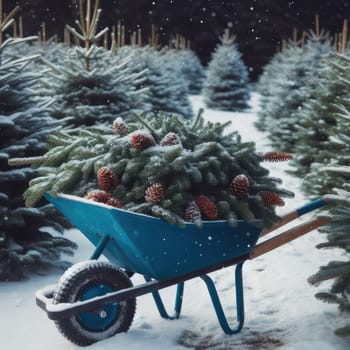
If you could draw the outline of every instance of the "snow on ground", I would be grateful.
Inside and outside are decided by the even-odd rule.
[[[130,350],[147,349],[158,350],[192,349],[230,349],[331,350],[342,350],[349,349],[349,340],[338,338],[333,334],[333,330],[340,325],[341,319],[335,306],[322,303],[314,298],[314,292],[328,288],[328,283],[318,288],[312,287],[307,283],[307,278],[318,270],[319,265],[325,264],[331,259],[339,259],[339,251],[319,251],[314,246],[323,239],[316,230],[304,236],[252,261],[245,262],[244,269],[245,325],[240,334],[232,336],[225,335],[219,326],[206,289],[202,281],[197,279],[186,282],[182,315],[179,320],[169,321],[161,319],[150,295],[137,298],[137,309],[134,321],[128,333],[118,335],[90,346],[91,350],[125,349]],[[62,271],[53,271],[49,274],[33,277],[23,282],[0,283],[0,326],[1,334],[0,349],[5,350],[71,350],[79,348],[66,340],[57,330],[55,326],[35,304],[35,291],[44,286],[56,283]],[[252,108],[248,113],[233,113],[209,110],[205,110],[204,117],[209,120],[222,122],[232,120],[232,127],[240,132],[244,141],[256,141],[258,151],[268,151],[266,136],[254,128],[256,118],[257,96],[253,95]],[[230,267],[211,274],[217,284],[226,312],[233,325],[235,320],[234,291],[234,268]],[[299,180],[284,174],[289,164],[279,163],[270,165],[272,175],[283,178],[285,188],[296,192],[296,199],[289,199],[282,212],[290,211],[306,202],[298,188]],[[76,262],[88,259],[93,248],[77,230],[70,230],[66,236],[79,243],[79,250],[71,261]],[[174,288],[168,288],[160,292],[169,307],[173,308]],[[192,101],[196,111],[202,105],[201,96],[193,96]],[[133,278],[134,284],[143,282],[139,275]]]

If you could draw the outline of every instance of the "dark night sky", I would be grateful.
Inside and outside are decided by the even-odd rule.
[[[294,26],[300,32],[314,27],[315,14],[319,14],[321,27],[334,33],[341,31],[344,18],[350,17],[350,1],[340,0],[289,0],[234,0],[228,1],[200,0],[100,0],[100,6],[103,10],[101,26],[113,26],[120,20],[131,32],[141,27],[145,36],[149,33],[151,23],[156,23],[164,44],[168,43],[170,37],[179,33],[191,40],[192,47],[201,58],[203,62],[207,62],[213,49],[218,42],[218,38],[226,27],[230,27],[235,35],[246,62],[253,70],[257,74],[263,66],[280,45],[281,39],[291,37]],[[45,21],[50,36],[56,33],[62,36],[64,24],[73,24],[77,16],[77,5],[80,1],[72,0],[24,0],[16,2],[21,6],[25,22],[25,29],[28,34],[37,33],[41,22]],[[5,8],[13,7],[14,1],[4,0]]]

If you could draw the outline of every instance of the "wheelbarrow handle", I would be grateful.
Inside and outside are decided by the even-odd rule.
[[[269,239],[261,243],[256,245],[250,253],[249,255],[249,259],[253,259],[259,256],[290,242],[295,239],[315,229],[328,223],[329,219],[320,217],[296,226],[290,229],[285,231],[280,234]]]
[[[271,226],[263,230],[261,234],[260,233],[260,237],[264,236],[272,232],[290,222],[301,216],[313,211],[327,204],[326,200],[324,198],[320,198],[318,199],[308,203],[297,209],[293,210],[293,211],[282,216],[280,220]]]

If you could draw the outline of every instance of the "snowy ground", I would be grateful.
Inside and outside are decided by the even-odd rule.
[[[191,348],[199,350],[204,349],[238,349],[242,350],[265,349],[296,350],[342,350],[349,349],[350,341],[334,336],[333,331],[341,320],[335,306],[323,304],[314,298],[314,292],[328,288],[327,283],[318,288],[312,287],[307,283],[307,278],[318,270],[319,265],[325,264],[331,259],[340,259],[340,251],[318,251],[314,246],[323,239],[317,231],[314,231],[295,241],[245,264],[244,271],[246,321],[242,332],[235,336],[225,335],[219,326],[206,290],[201,279],[196,279],[186,282],[182,317],[174,322],[161,319],[156,310],[152,298],[148,295],[138,298],[137,310],[134,321],[128,333],[118,335],[91,346],[91,350],[125,349],[129,350],[146,349],[166,349],[170,350]],[[0,349],[5,350],[71,350],[79,348],[65,340],[56,329],[55,326],[35,304],[34,296],[36,290],[46,285],[56,283],[61,272],[56,271],[47,275],[34,277],[22,282],[0,283],[0,326],[1,334]],[[252,110],[248,113],[231,113],[206,110],[204,115],[208,120],[222,121],[233,120],[233,128],[238,129],[244,140],[252,140],[256,142],[258,150],[264,151],[268,150],[266,137],[252,126],[256,118],[256,95],[252,101]],[[217,284],[226,312],[234,323],[235,314],[233,284],[233,268],[227,268],[211,274]],[[306,202],[298,189],[299,181],[283,173],[288,165],[279,163],[271,166],[271,173],[284,179],[284,187],[296,192],[296,198],[287,200],[287,206],[283,208],[283,212],[290,211]],[[76,262],[88,258],[93,248],[76,230],[72,230],[66,235],[79,244],[79,249],[72,261]],[[174,293],[173,288],[168,288],[161,293],[172,308]],[[196,110],[202,105],[201,98],[196,96],[191,99]],[[142,282],[139,276],[133,277],[134,283]]]

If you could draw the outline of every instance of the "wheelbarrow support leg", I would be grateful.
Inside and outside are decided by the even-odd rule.
[[[159,313],[162,318],[172,320],[177,319],[180,317],[182,305],[184,289],[184,282],[181,282],[177,284],[176,298],[175,299],[174,313],[171,317],[168,313],[165,308],[164,304],[161,298],[160,294],[157,290],[153,292],[152,291],[152,295]],[[146,277],[145,278],[146,282],[150,281],[152,280]]]
[[[103,251],[109,242],[110,241],[110,237],[107,235],[106,235],[102,237],[100,241],[97,245],[93,253],[90,258],[92,260],[97,260],[101,255]]]
[[[237,264],[235,271],[235,282],[236,300],[236,304],[237,320],[238,324],[236,328],[231,328],[224,313],[215,285],[211,278],[207,275],[200,276],[206,284],[206,285],[214,307],[219,323],[222,329],[225,333],[230,335],[239,333],[243,327],[244,321],[244,308],[243,285],[242,270],[244,261]]]

